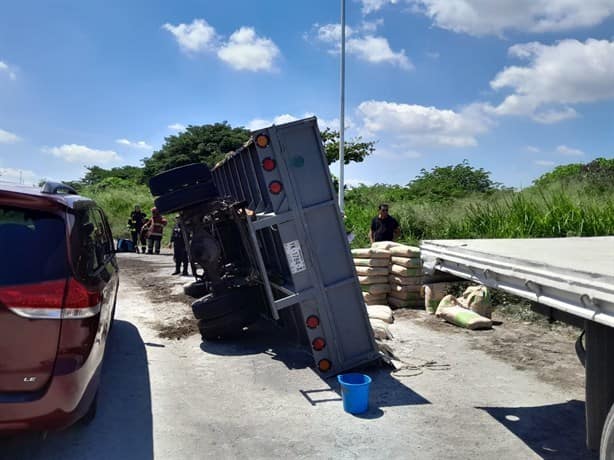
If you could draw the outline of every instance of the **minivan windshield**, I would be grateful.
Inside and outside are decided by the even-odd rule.
[[[0,256],[2,260],[0,267],[0,286],[27,284],[32,284],[44,281],[66,278],[69,272],[68,266],[65,223],[61,217],[41,211],[12,207],[0,205]]]

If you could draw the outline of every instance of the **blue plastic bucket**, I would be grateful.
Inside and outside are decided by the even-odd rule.
[[[357,373],[350,373],[336,376],[341,387],[341,391],[343,403],[343,407],[346,412],[353,414],[360,414],[368,410],[369,391],[372,380],[368,375]]]

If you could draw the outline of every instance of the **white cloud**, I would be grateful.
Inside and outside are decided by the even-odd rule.
[[[431,18],[436,25],[445,29],[479,36],[491,34],[498,35],[511,30],[538,33],[562,31],[595,26],[614,14],[614,2],[610,0],[405,0],[405,2],[414,5],[413,11],[418,11]],[[383,0],[363,0],[363,11],[373,10],[389,2]]]
[[[347,41],[347,53],[356,55],[358,58],[371,63],[389,63],[398,66],[403,69],[408,70],[414,67],[406,55],[404,50],[394,52],[390,47],[388,39],[369,35],[362,38],[352,38]]]
[[[374,155],[384,158],[394,160],[405,160],[409,159],[411,160],[420,158],[423,156],[421,152],[413,150],[406,150],[406,147],[402,145],[394,145],[389,148],[378,148],[374,153]]]
[[[559,145],[556,149],[557,153],[568,156],[583,156],[584,152],[581,150],[573,148],[571,148],[565,145]]]
[[[362,185],[369,186],[373,185],[375,184],[371,181],[352,178],[348,178],[344,179],[344,184],[349,188],[357,187]]]
[[[364,134],[368,137],[390,135],[402,141],[399,144],[413,146],[417,145],[447,147],[469,147],[477,145],[476,135],[487,131],[492,123],[484,113],[481,107],[476,105],[466,107],[458,112],[452,110],[391,102],[370,100],[363,102],[358,106],[358,112],[362,122]]]
[[[174,36],[182,50],[190,55],[203,52],[211,52],[216,54],[219,59],[237,70],[260,71],[269,71],[274,70],[274,61],[280,54],[279,48],[271,39],[258,36],[252,27],[242,27],[232,33],[227,41],[217,34],[215,28],[202,19],[195,19],[189,24],[182,23],[177,25],[166,23],[162,27]]]
[[[116,143],[127,146],[131,148],[138,149],[149,150],[153,149],[153,147],[145,142],[146,141],[131,141],[127,139],[123,138],[122,139],[118,139],[117,138]]]
[[[352,28],[346,25],[346,52],[350,55],[355,55],[358,59],[375,64],[386,63],[396,65],[402,69],[409,70],[413,68],[411,61],[406,55],[405,50],[393,51],[387,39],[383,37],[373,35],[378,26],[382,24],[382,21],[364,22],[357,28]],[[330,46],[328,52],[332,54],[337,54],[340,52],[341,24],[327,24],[321,26],[315,23],[314,27],[315,33],[315,39]]]
[[[30,170],[10,168],[0,168],[0,181],[16,183],[33,184],[38,183],[39,176]]]
[[[0,73],[3,73],[7,75],[9,79],[14,80],[16,80],[16,74],[13,70],[9,65],[2,61],[0,61]]]
[[[101,163],[101,164],[112,163],[121,160],[119,156],[115,151],[109,150],[103,150],[93,149],[83,145],[71,144],[65,144],[58,147],[44,148],[43,152],[51,154],[65,161],[71,163],[92,164]]]
[[[554,166],[556,163],[554,161],[546,160],[535,160],[534,163],[539,166],[545,166],[549,167],[550,166]]]
[[[610,99],[614,99],[614,41],[588,39],[585,43],[568,38],[553,45],[545,45],[535,42],[513,46],[508,50],[511,56],[529,61],[528,66],[512,66],[504,69],[490,83],[492,88],[498,90],[509,88],[513,91],[493,110],[500,115],[527,115],[542,123],[552,123],[576,117],[578,112],[570,104],[586,103]]]
[[[259,118],[253,119],[246,123],[245,128],[252,131],[268,127],[272,125],[277,125],[291,122],[299,119],[312,117],[315,115],[308,111],[299,117],[289,114],[278,115],[272,119],[265,119]],[[318,128],[323,131],[328,128],[339,131],[340,123],[338,118],[330,119],[318,118]],[[353,128],[354,125],[350,117],[346,117],[345,122],[346,130]]]
[[[218,49],[217,54],[219,58],[237,70],[262,71],[270,71],[274,69],[274,60],[279,56],[280,52],[277,46],[271,39],[258,36],[253,28],[249,27],[242,27],[231,35],[228,41]]]
[[[189,53],[195,53],[214,49],[217,38],[216,30],[203,19],[194,19],[192,23],[188,24],[181,23],[176,26],[168,23],[164,24],[162,28],[170,32],[175,38],[183,51]]]
[[[375,12],[379,10],[383,7],[388,4],[396,4],[400,0],[361,0],[362,6],[362,10],[363,14],[367,14]]]
[[[4,143],[6,144],[10,144],[18,142],[22,139],[21,138],[15,134],[4,130],[0,129],[0,144]]]
[[[175,123],[167,126],[169,130],[170,129],[176,131],[185,131],[186,127],[186,126],[183,125],[178,123]]]
[[[538,153],[542,150],[540,148],[533,146],[526,146],[526,150],[532,153]]]

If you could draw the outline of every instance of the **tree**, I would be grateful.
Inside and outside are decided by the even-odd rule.
[[[233,128],[226,122],[198,126],[190,126],[182,133],[166,137],[164,145],[149,158],[144,159],[144,177],[147,179],[163,171],[187,164],[199,162],[205,163],[211,167],[221,160],[226,153],[239,149],[249,138],[249,131],[241,127]]]
[[[344,164],[348,164],[351,162],[362,162],[366,157],[374,152],[375,148],[375,142],[364,142],[360,136],[349,141],[345,141],[344,160]],[[329,165],[339,159],[339,146],[340,136],[339,132],[327,128],[320,133],[324,144],[327,161]]]
[[[598,158],[586,164],[578,163],[557,166],[551,171],[544,174],[532,182],[537,186],[546,186],[554,184],[565,184],[571,182],[575,182],[590,186],[595,186],[599,188],[609,188],[613,186],[614,182],[614,159]]]
[[[86,167],[87,171],[85,175],[81,180],[83,185],[96,185],[106,179],[120,179],[124,181],[136,183],[142,183],[143,179],[143,169],[139,167],[126,165],[121,167],[115,167],[108,170],[98,166],[90,166]]]
[[[487,193],[501,188],[501,184],[494,182],[490,179],[490,172],[472,167],[466,159],[462,163],[454,166],[434,167],[429,171],[422,169],[417,177],[407,185],[408,189],[408,195],[414,198],[432,201],[442,201],[454,198],[465,196],[471,193]]]

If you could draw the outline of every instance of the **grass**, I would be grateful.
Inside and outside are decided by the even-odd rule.
[[[414,243],[422,239],[483,238],[529,238],[614,235],[614,189],[602,191],[598,195],[591,187],[571,186],[553,186],[527,189],[519,192],[506,190],[483,194],[475,194],[462,198],[440,202],[420,202],[400,195],[397,190],[380,186],[368,187],[359,187],[348,192],[346,202],[346,221],[349,228],[357,235],[352,246],[363,247],[368,245],[368,233],[371,219],[376,215],[378,203],[386,202],[390,204],[391,215],[399,221],[402,232],[401,242]]]

